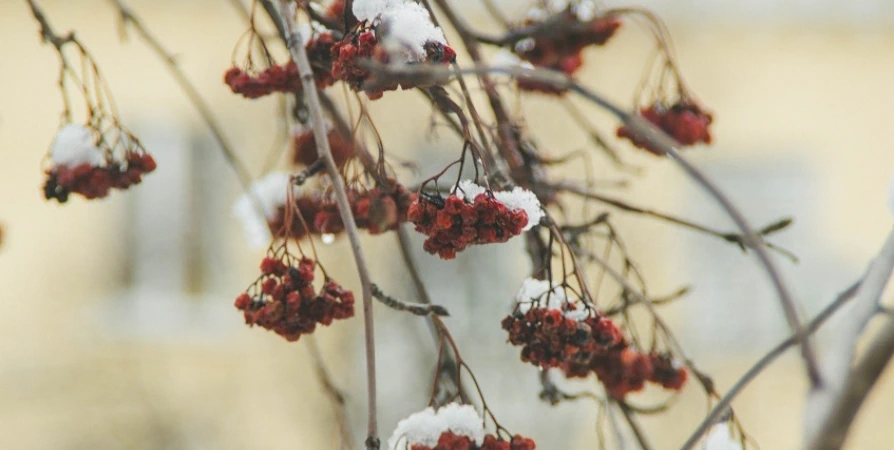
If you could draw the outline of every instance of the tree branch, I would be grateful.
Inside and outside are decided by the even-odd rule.
[[[368,409],[366,449],[377,450],[380,446],[378,435],[376,385],[375,349],[373,311],[371,284],[369,269],[361,244],[358,230],[346,195],[344,182],[333,159],[329,145],[321,103],[314,81],[312,70],[301,35],[297,31],[295,21],[295,4],[288,0],[280,0],[280,15],[287,38],[287,46],[293,59],[297,64],[303,88],[311,116],[311,121],[319,158],[324,160],[328,174],[331,180],[339,212],[352,248],[361,284],[363,303],[365,332]]]
[[[894,324],[886,320],[886,326],[875,339],[861,361],[852,369],[852,364],[858,342],[870,320],[878,314],[881,296],[894,270],[894,230],[891,231],[884,245],[870,265],[854,300],[854,309],[842,325],[832,346],[828,352],[823,366],[827,382],[822,388],[812,390],[808,397],[805,418],[807,448],[819,450],[837,448],[842,444],[856,413],[891,354],[889,338]],[[884,356],[884,361],[878,360]]]
[[[729,390],[717,403],[707,416],[693,433],[681,447],[680,450],[691,450],[711,427],[720,420],[729,409],[732,402],[743,389],[789,348],[798,343],[797,336],[793,335],[779,344],[753,365]],[[855,295],[860,285],[859,280],[837,296],[835,300],[826,307],[812,320],[807,325],[807,333],[812,333],[819,329],[826,321]]]

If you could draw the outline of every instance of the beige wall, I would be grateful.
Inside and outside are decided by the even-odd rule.
[[[227,294],[203,305],[218,322],[157,339],[116,332],[103,314],[119,297],[123,216],[130,196],[118,194],[103,202],[72,201],[63,207],[42,202],[40,162],[56,128],[60,102],[55,86],[56,57],[50,48],[39,45],[36,27],[23,2],[0,2],[0,149],[0,219],[5,231],[0,263],[0,449],[327,448],[334,431],[303,345],[288,345],[264,333],[243,328]],[[797,293],[813,297],[811,286],[822,281],[824,297],[807,301],[806,309],[813,312],[856,277],[892,225],[885,201],[894,163],[889,107],[894,101],[894,34],[851,29],[787,28],[761,29],[672,26],[684,71],[700,98],[716,113],[716,147],[691,152],[695,161],[710,170],[761,174],[763,167],[795,167],[778,178],[807,173],[809,197],[789,203],[760,201],[745,213],[764,220],[802,209],[810,214],[778,240],[802,256],[801,265],[784,264]],[[157,32],[225,124],[228,133],[256,173],[275,138],[275,101],[250,102],[230,96],[220,80],[242,26],[237,15],[222,2],[163,2],[157,7],[134,1],[146,24]],[[164,69],[135,36],[125,45],[118,42],[114,15],[103,1],[43,2],[51,20],[60,31],[72,27],[96,55],[127,122],[176,122],[201,131],[199,121]],[[646,219],[619,218],[624,233],[650,280],[653,292],[666,292],[682,283],[699,284],[712,274],[693,273],[688,260],[694,248],[704,248],[734,262],[743,259],[733,247]],[[797,360],[791,356],[770,369],[735,404],[745,425],[764,449],[797,448],[800,410],[805,388]],[[648,169],[624,196],[655,209],[682,214],[706,212],[703,221],[724,229],[730,227],[672,166],[624,148],[624,156]],[[724,355],[702,345],[713,337],[699,333],[699,303],[708,300],[695,296],[667,309],[700,365],[714,375],[719,388],[727,388],[766,346],[748,347]],[[629,31],[605,50],[586,55],[593,68],[582,80],[625,102],[637,80],[647,44]],[[398,148],[420,143],[429,109],[414,94],[402,93],[400,116],[385,102],[372,105],[384,118],[379,124],[388,143]],[[703,398],[690,388],[670,415],[645,419],[658,449],[675,448],[706,410]],[[893,439],[886,420],[894,411],[894,388],[888,376],[862,413],[850,448],[878,448],[883,439]],[[546,99],[523,99],[522,106],[540,142],[562,142],[567,149],[584,147],[586,140]],[[248,250],[229,217],[221,217],[227,238],[220,243],[227,273],[214,291],[235,294],[252,278],[257,254]],[[730,281],[730,292],[742,290],[755,305],[753,321],[779,321],[773,298],[759,274]],[[340,383],[353,366],[343,345],[354,327],[336,326],[318,333]],[[219,174],[216,187],[237,194],[235,178],[228,172]],[[768,329],[771,343],[786,334],[779,323]],[[597,176],[615,178],[617,174],[598,160]],[[353,280],[349,264],[335,269],[343,280]],[[419,118],[418,129],[408,132],[405,117]],[[355,398],[352,413],[361,414],[362,398]],[[596,448],[587,436],[579,448]],[[747,203],[751,197],[739,192],[732,194]],[[592,112],[605,125],[605,114]]]

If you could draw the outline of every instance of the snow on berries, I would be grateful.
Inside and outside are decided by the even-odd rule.
[[[514,312],[502,320],[502,326],[509,334],[509,343],[522,347],[521,360],[544,369],[558,368],[571,378],[584,378],[594,373],[604,386],[609,396],[616,399],[623,399],[628,393],[642,390],[649,381],[670,390],[680,390],[686,382],[688,373],[667,355],[656,353],[641,353],[629,344],[621,331],[612,320],[600,313],[583,310],[573,302],[568,301],[561,287],[542,280],[526,279],[516,297],[516,306]]]
[[[437,84],[442,80],[427,80],[404,78],[399,79],[380,74],[374,74],[360,63],[364,60],[380,63],[435,64],[450,64],[455,58],[455,51],[448,46],[442,30],[433,24],[427,9],[421,5],[409,0],[358,0],[353,3],[352,11],[359,22],[345,36],[343,40],[335,44],[332,49],[332,76],[349,84],[353,89],[365,92],[370,99],[379,99],[385,91]]]
[[[419,195],[410,206],[407,217],[415,226],[415,230],[429,236],[422,246],[427,252],[438,255],[443,259],[454,259],[457,253],[472,245],[505,242],[538,224],[544,215],[540,204],[533,192],[517,187],[511,191],[489,192],[483,187],[468,181],[462,181],[458,186],[455,193],[445,198]]]
[[[262,261],[260,267],[262,275],[247,290],[236,298],[235,307],[243,313],[246,324],[250,326],[256,325],[274,332],[289,341],[297,341],[302,335],[312,333],[318,324],[328,326],[335,320],[350,318],[354,316],[354,297],[352,292],[343,288],[335,281],[327,277],[321,289],[317,292],[313,285],[316,262],[307,258],[296,259],[287,253],[279,254],[271,251]]]
[[[681,100],[668,107],[659,101],[640,110],[640,115],[659,128],[683,146],[690,146],[701,142],[710,145],[712,138],[708,129],[713,120],[712,115],[690,100]],[[617,131],[617,136],[631,140],[634,145],[656,155],[662,156],[661,150],[651,147],[649,143],[637,136],[632,130],[625,126],[620,126]]]
[[[83,125],[69,124],[62,127],[57,133],[50,152],[51,167],[46,171],[47,179],[44,186],[44,195],[47,200],[54,199],[64,204],[72,192],[89,199],[105,198],[112,189],[126,189],[142,181],[142,176],[155,170],[156,164],[152,156],[145,152],[135,139],[128,135],[119,137],[125,148],[118,152],[102,148],[99,143],[103,141],[100,133],[94,129]]]
[[[388,450],[535,450],[535,441],[516,435],[509,442],[491,434],[486,434],[483,421],[473,406],[451,403],[436,409],[430,407],[413,414],[399,422],[388,442]]]
[[[521,360],[545,369],[559,367],[566,363],[587,364],[596,355],[605,354],[623,341],[623,336],[611,320],[586,310],[568,301],[561,286],[550,286],[549,281],[526,279],[516,297],[516,307],[514,313],[503,319],[502,326],[509,334],[509,343],[522,347]]]
[[[308,167],[318,159],[317,147],[313,129],[309,127],[297,127],[292,134],[292,147],[293,161],[297,164],[301,164]],[[354,154],[354,146],[352,142],[344,138],[329,124],[327,124],[327,136],[332,156],[337,167],[341,168]]]
[[[253,75],[248,71],[235,66],[228,69],[224,76],[224,81],[230,88],[233,93],[238,94],[249,99],[255,99],[279,92],[284,93],[300,92],[303,88],[296,62],[290,61],[285,64],[271,66]],[[331,75],[332,65],[332,48],[335,43],[333,36],[329,32],[325,32],[306,40],[306,48],[317,88],[322,89],[331,85],[335,82]],[[310,30],[303,34],[310,38]]]

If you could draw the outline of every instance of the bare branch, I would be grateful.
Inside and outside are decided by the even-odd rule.
[[[679,450],[691,450],[708,430],[716,423],[723,418],[728,411],[732,402],[743,389],[789,348],[798,343],[797,336],[793,335],[779,344],[753,365],[730,389],[717,403],[711,411],[698,427],[682,446]],[[812,320],[807,325],[807,333],[812,333],[819,329],[826,321],[855,295],[860,285],[858,281],[839,294],[836,299],[825,308]]]
[[[852,369],[857,343],[870,320],[878,313],[881,296],[894,270],[894,230],[892,230],[882,248],[870,265],[854,301],[854,310],[848,315],[826,357],[823,367],[827,383],[819,389],[812,390],[808,397],[805,418],[807,449],[826,449],[839,448],[846,436],[850,425],[863,400],[894,349],[888,349],[893,344],[887,341],[894,332],[894,324],[886,320],[886,327],[881,330],[860,362]]]
[[[280,0],[280,17],[284,26],[289,51],[298,68],[303,88],[311,115],[311,121],[319,158],[324,160],[328,174],[331,180],[339,212],[351,245],[361,283],[364,315],[366,354],[368,407],[366,448],[370,450],[377,450],[380,446],[378,435],[376,391],[375,345],[371,281],[368,265],[361,244],[359,234],[345,191],[345,186],[331,153],[320,99],[314,82],[312,69],[300,34],[295,23],[295,4],[287,0]]]
[[[432,315],[443,316],[449,316],[449,312],[442,306],[434,304],[416,304],[403,302],[392,297],[384,293],[378,285],[372,283],[371,288],[372,296],[388,307],[395,310],[407,312],[419,316],[428,316]]]

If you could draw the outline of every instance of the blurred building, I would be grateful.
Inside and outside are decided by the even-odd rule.
[[[107,1],[41,1],[58,33],[73,29],[96,57],[118,103],[123,122],[139,134],[160,165],[138,188],[96,203],[74,200],[63,206],[41,200],[42,160],[58,125],[57,57],[51,47],[40,45],[38,28],[24,2],[0,0],[0,199],[4,241],[0,251],[0,449],[334,449],[334,414],[319,385],[306,347],[242,325],[231,299],[254,279],[259,253],[248,248],[229,210],[241,187],[206,129],[163,65],[134,33],[121,43],[116,14]],[[857,278],[892,226],[886,198],[894,167],[889,107],[894,99],[894,6],[886,2],[743,2],[643,1],[671,19],[669,24],[688,83],[715,114],[715,146],[690,152],[758,226],[791,215],[796,224],[771,240],[799,256],[799,264],[779,260],[808,317]],[[788,332],[771,289],[752,259],[728,243],[651,219],[614,214],[654,293],[664,293],[691,283],[694,292],[665,309],[683,344],[722,391]],[[554,417],[575,417],[576,425],[550,424],[550,411],[531,392],[513,386],[536,386],[536,372],[529,366],[488,364],[515,358],[499,330],[476,334],[470,317],[499,316],[526,272],[520,244],[490,252],[485,249],[452,263],[417,254],[436,296],[454,312],[451,321],[497,413],[504,412],[513,423],[539,422],[544,430],[512,429],[539,437],[558,432],[581,448],[595,448],[596,405],[560,405]],[[209,103],[255,175],[277,161],[284,133],[275,98],[250,102],[231,95],[221,80],[246,23],[228,2],[131,2],[146,26],[155,32]],[[794,353],[769,369],[734,404],[745,426],[764,450],[798,448],[805,383]],[[631,178],[631,187],[611,194],[726,231],[733,229],[716,205],[670,164],[621,145],[623,158],[646,169],[641,177],[628,177],[594,156],[596,178]],[[421,337],[411,347],[384,333],[380,346],[382,434],[386,439],[395,421],[408,412],[389,407],[396,395],[424,403],[432,355],[420,322],[380,310],[380,323],[410,327]],[[581,81],[628,105],[651,47],[642,26],[631,22],[610,46],[589,52]],[[444,163],[454,157],[427,141],[430,108],[413,92],[401,92],[369,106],[390,152],[409,157],[419,150]],[[346,388],[351,419],[362,420],[364,401],[359,377],[359,318],[316,332],[335,381]],[[526,97],[515,103],[538,140],[555,156],[588,146],[587,137],[562,115],[554,98]],[[693,387],[683,394],[671,413],[642,419],[657,449],[676,448],[708,409],[703,396]],[[894,385],[890,376],[880,384],[859,418],[848,448],[876,448],[894,438],[886,422],[894,411]],[[390,236],[368,240],[368,251],[378,257],[374,276],[408,296]],[[356,283],[344,241],[322,250],[334,275],[349,285]],[[614,131],[606,114],[582,106],[607,134]],[[477,263],[500,267],[500,278],[482,276]],[[633,400],[648,405],[660,396],[647,395]],[[399,372],[405,367],[422,371],[417,378]],[[509,0],[502,2],[508,13],[519,7]],[[819,338],[834,340],[834,329]]]

